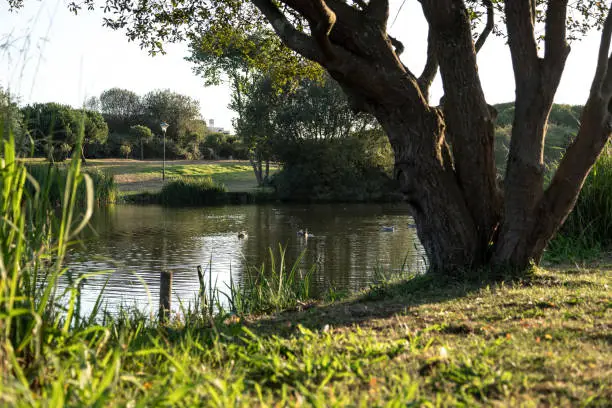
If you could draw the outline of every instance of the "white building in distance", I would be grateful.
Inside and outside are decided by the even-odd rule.
[[[230,135],[230,131],[225,129],[221,127],[216,127],[214,124],[214,119],[210,119],[209,122],[208,128],[210,132],[222,133],[228,135]]]

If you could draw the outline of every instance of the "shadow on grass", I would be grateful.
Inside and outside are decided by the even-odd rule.
[[[409,280],[393,283],[385,283],[374,285],[342,301],[315,306],[301,311],[287,311],[265,318],[261,318],[247,323],[249,329],[263,336],[271,334],[281,335],[289,335],[297,330],[298,324],[311,330],[323,330],[328,326],[336,328],[357,325],[367,327],[369,322],[376,319],[386,319],[398,315],[407,315],[411,309],[426,304],[441,303],[468,296],[484,287],[492,286],[501,282],[518,281],[527,284],[532,281],[530,277],[520,278],[493,278],[489,277],[475,278],[451,277],[432,274],[417,275]]]
[[[412,310],[424,305],[442,303],[469,296],[484,288],[504,283],[518,284],[528,286],[554,286],[555,283],[532,274],[521,277],[494,277],[490,276],[452,277],[433,274],[416,275],[408,280],[374,285],[345,299],[329,303],[318,302],[310,304],[304,304],[296,309],[270,315],[247,317],[241,320],[235,316],[208,320],[203,327],[198,323],[190,324],[174,329],[162,326],[161,330],[177,340],[195,331],[216,337],[218,341],[228,341],[233,342],[244,335],[245,328],[259,338],[276,337],[289,338],[299,333],[302,327],[314,332],[358,326],[365,329],[376,329],[378,321],[412,314]],[[427,315],[414,318],[427,320]],[[465,330],[459,326],[458,331]]]

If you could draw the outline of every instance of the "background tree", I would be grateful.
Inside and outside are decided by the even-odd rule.
[[[239,90],[234,90],[230,107],[236,111],[240,109],[240,114],[234,123],[236,131],[249,151],[249,160],[252,166],[259,186],[263,186],[269,180],[269,162],[273,159],[272,144],[272,139],[279,134],[275,120],[277,113],[286,94],[276,92],[272,85],[272,81],[268,78],[261,76],[251,78],[252,82],[243,84]]]
[[[101,112],[100,99],[96,96],[92,96],[87,99],[84,104],[85,109],[97,112]]]
[[[148,127],[140,125],[130,126],[130,132],[134,139],[139,143],[141,152],[141,160],[144,160],[144,143],[151,140],[153,135],[151,131]]]
[[[129,155],[131,154],[132,150],[132,146],[130,143],[126,142],[125,142],[121,145],[120,150],[120,154],[121,152],[122,156],[125,156],[125,159],[129,159]]]
[[[88,146],[95,144],[102,145],[107,142],[109,131],[108,126],[102,115],[96,111],[88,110],[81,110],[83,111],[76,110],[76,117],[84,115],[83,119],[84,133],[82,148],[82,160],[85,162]]]
[[[100,112],[108,119],[125,123],[136,121],[143,115],[143,108],[140,97],[134,92],[129,90],[118,88],[112,88],[102,92],[97,102]]]
[[[99,98],[90,98],[87,103],[92,106],[97,106],[107,122],[111,135],[108,145],[104,150],[105,155],[123,155],[119,152],[121,144],[133,138],[131,127],[141,125],[148,127],[152,132],[161,135],[159,124],[163,119],[172,124],[167,133],[167,152],[171,157],[180,158],[199,158],[199,144],[207,132],[207,128],[199,113],[199,102],[188,96],[179,94],[168,90],[158,90],[152,91],[141,97],[133,91],[117,88],[103,91]],[[146,147],[139,140],[135,141],[140,144],[142,158],[146,149],[148,155],[157,157],[161,156],[162,144],[152,138]]]
[[[16,146],[20,151],[20,153],[25,153],[30,145],[23,119],[23,115],[18,106],[15,97],[7,90],[1,87],[0,88],[0,133],[5,135],[12,134],[16,142]]]
[[[242,95],[243,115],[235,120],[235,128],[251,149],[253,168],[260,184],[269,178],[269,160],[275,160],[281,163],[282,171],[274,177],[273,182],[281,198],[297,200],[356,201],[383,199],[389,186],[389,179],[384,170],[392,161],[391,148],[382,131],[371,116],[352,113],[346,98],[336,83],[328,77],[318,81],[304,79],[278,89],[270,78],[261,75],[254,78],[253,84],[244,88]]]
[[[108,127],[102,116],[97,112],[82,110],[76,110],[69,106],[55,103],[38,103],[23,107],[22,112],[28,133],[35,142],[37,151],[43,154],[51,160],[64,160],[75,144],[79,133],[82,128],[84,139],[84,145],[96,143],[104,143],[108,135]],[[84,160],[85,151],[81,151]]]
[[[195,64],[194,71],[203,77],[206,85],[217,85],[223,82],[228,84],[231,90],[232,98],[229,108],[238,114],[234,124],[237,134],[249,151],[249,159],[259,186],[263,185],[268,178],[270,156],[268,141],[270,134],[269,123],[265,118],[265,108],[271,104],[275,94],[282,88],[289,89],[302,78],[320,78],[322,73],[320,67],[301,59],[285,47],[272,30],[259,28],[252,32],[246,33],[240,28],[226,25],[191,37],[190,46],[191,56],[187,59]],[[258,107],[255,98],[266,98]],[[261,121],[256,120],[257,115],[263,116]]]
[[[166,137],[171,140],[178,141],[184,138],[189,125],[193,120],[200,119],[200,106],[198,101],[188,96],[167,90],[155,90],[146,94],[142,99],[146,122],[151,129],[159,129],[159,122],[164,121],[172,125],[167,129]]]

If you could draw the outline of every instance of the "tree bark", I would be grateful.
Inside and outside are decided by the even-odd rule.
[[[446,273],[454,273],[458,270],[478,264],[483,257],[482,250],[478,245],[478,233],[452,169],[448,147],[444,140],[445,124],[438,109],[423,106],[423,110],[407,117],[402,110],[390,111],[383,108],[376,115],[389,137],[395,154],[395,177],[400,181],[400,188],[412,210],[412,214],[416,222],[418,236],[425,249],[431,270]]]
[[[537,46],[534,31],[533,3],[529,0],[505,2],[508,33],[516,84],[515,114],[505,180],[505,203],[504,220],[493,261],[496,265],[521,269],[526,267],[533,258],[533,249],[530,235],[534,226],[538,221],[537,206],[543,194],[544,169],[543,150],[548,118],[569,50],[565,37],[565,13],[568,1],[556,1],[557,9],[551,4],[548,8],[546,22],[546,50],[543,58],[538,56]]]
[[[262,169],[262,164],[261,160],[257,160],[253,155],[250,156],[249,160],[253,168],[256,179],[258,186],[262,186],[263,184]]]
[[[492,232],[500,221],[501,201],[496,182],[496,170],[494,154],[494,120],[484,96],[477,69],[475,46],[473,42],[467,9],[463,3],[452,0],[421,0],[423,9],[430,26],[430,41],[434,41],[434,47],[439,65],[445,92],[443,106],[445,120],[453,155],[455,172],[471,216],[476,226],[478,252],[484,256],[478,263],[483,264],[488,261],[486,249],[492,239]],[[486,30],[479,41],[481,47],[486,37]]]
[[[536,221],[532,224],[529,236],[526,244],[530,251],[530,258],[537,262],[541,259],[544,250],[551,239],[561,226],[574,206],[585,179],[610,138],[612,134],[612,55],[610,55],[610,45],[612,38],[612,12],[609,13],[603,27],[596,72],[592,84],[589,97],[581,115],[581,125],[577,137],[567,149],[549,186],[538,203],[535,217]]]

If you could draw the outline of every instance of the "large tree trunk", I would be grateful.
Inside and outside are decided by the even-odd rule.
[[[478,264],[483,264],[489,261],[488,247],[493,238],[493,234],[500,220],[501,210],[501,197],[497,187],[494,148],[494,111],[486,102],[478,74],[476,59],[476,47],[472,38],[468,13],[464,5],[453,0],[437,0],[435,1],[422,1],[424,13],[430,25],[429,39],[439,65],[445,93],[443,100],[443,108],[449,143],[452,147],[454,170],[469,212],[475,224],[477,233],[476,243],[479,255]],[[479,39],[481,46],[493,25],[490,21],[491,27],[487,27]]]
[[[556,1],[556,7],[550,4],[547,11],[546,26],[548,33],[545,45],[546,51],[543,58],[538,55],[538,47],[534,32],[533,4],[528,1],[505,2],[505,6],[510,47],[515,77],[516,91],[515,114],[505,180],[505,205],[504,220],[493,261],[497,265],[522,269],[526,267],[535,256],[531,234],[535,224],[540,222],[539,215],[536,210],[544,192],[543,187],[545,167],[543,153],[548,118],[569,50],[565,40],[565,18],[567,0]]]
[[[84,142],[81,146],[81,162],[84,166],[85,165],[87,164],[86,159],[85,149],[85,144]]]
[[[285,44],[305,57],[322,65],[343,88],[355,110],[371,112],[385,129],[395,152],[395,173],[413,210],[419,237],[427,253],[432,269],[450,271],[483,265],[524,269],[532,260],[538,262],[546,245],[571,211],[585,178],[610,135],[612,119],[608,109],[612,96],[612,68],[608,69],[612,20],[609,14],[604,27],[597,71],[576,141],[569,147],[548,189],[543,189],[543,146],[548,116],[569,50],[566,39],[567,0],[551,0],[546,5],[544,55],[539,57],[535,28],[535,0],[504,1],[505,17],[517,88],[516,110],[503,196],[497,188],[494,162],[494,113],[486,103],[480,83],[475,55],[493,26],[493,1],[482,0],[487,10],[487,26],[475,45],[472,40],[468,10],[462,0],[420,0],[429,26],[428,59],[422,74],[417,78],[398,58],[404,46],[385,32],[390,7],[387,0],[355,1],[356,7],[334,0],[280,0],[284,5],[294,10],[310,24],[310,35],[296,29],[272,0],[253,0]],[[445,92],[443,112],[427,104],[428,89],[439,65]]]
[[[448,148],[444,140],[444,123],[441,115],[435,108],[424,107],[421,111],[408,116],[403,110],[390,111],[382,109],[376,114],[388,135],[395,153],[395,175],[400,183],[400,188],[412,209],[417,228],[417,232],[427,254],[431,269],[440,272],[454,271],[480,263],[484,257],[483,248],[478,245],[478,232],[455,177]]]

